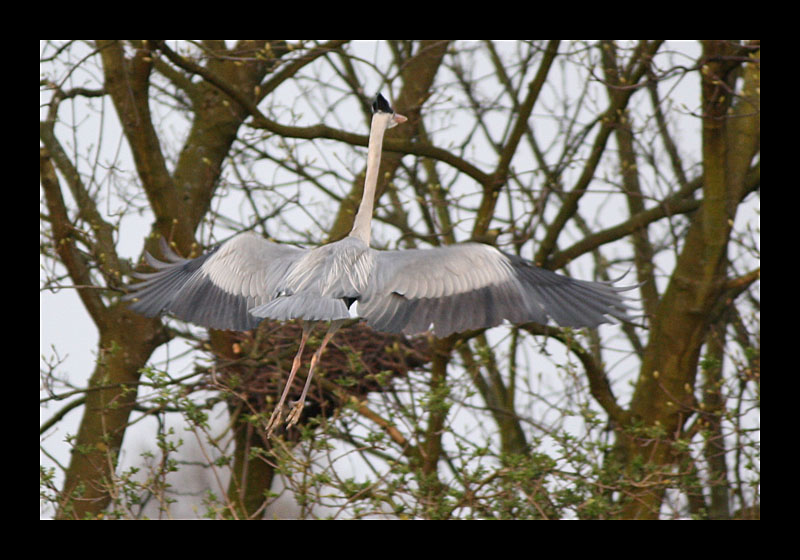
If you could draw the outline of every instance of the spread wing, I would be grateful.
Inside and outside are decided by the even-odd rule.
[[[204,255],[191,260],[182,258],[172,251],[162,239],[161,250],[167,262],[158,261],[149,254],[145,255],[150,266],[158,271],[151,273],[136,273],[134,276],[144,281],[129,286],[129,293],[122,299],[132,301],[130,307],[135,311],[149,317],[168,312],[183,320],[214,329],[249,330],[256,327],[262,319],[247,312],[255,306],[264,304],[276,297],[287,271],[306,251],[295,247],[273,243],[253,233],[248,232],[236,236]]]
[[[580,327],[595,327],[614,318],[629,321],[628,308],[619,292],[632,288],[621,288],[605,283],[576,280],[535,266],[517,257],[505,254],[491,246],[477,243],[467,243],[432,249],[378,252],[370,285],[359,300],[358,311],[374,329],[409,334],[424,332],[431,328],[437,336],[443,337],[455,332],[495,326],[506,320],[512,323],[536,322],[545,325],[549,317],[561,326]]]

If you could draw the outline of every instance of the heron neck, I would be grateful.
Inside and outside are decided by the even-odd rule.
[[[380,165],[383,140],[390,116],[382,113],[375,113],[372,119],[368,148],[366,175],[362,198],[354,222],[353,228],[349,236],[358,238],[369,246],[371,232],[371,222],[374,209],[374,202]]]

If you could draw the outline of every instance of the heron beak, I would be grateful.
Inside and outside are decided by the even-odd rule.
[[[395,124],[400,124],[405,122],[409,119],[407,117],[402,115],[398,114],[395,113],[393,116],[393,120]]]

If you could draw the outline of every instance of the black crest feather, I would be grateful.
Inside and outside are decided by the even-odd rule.
[[[394,112],[391,106],[387,100],[379,93],[378,93],[372,106],[373,113],[377,112],[390,113]]]

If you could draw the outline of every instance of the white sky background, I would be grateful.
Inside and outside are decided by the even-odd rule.
[[[46,371],[48,363],[60,358],[57,374],[77,386],[85,386],[94,366],[98,334],[74,290],[64,289],[55,293],[40,291],[40,368]],[[75,138],[78,154],[91,149],[90,162],[97,147],[115,152],[101,155],[100,161],[117,161],[121,169],[134,170],[127,146],[108,139],[122,137],[110,100],[105,99],[104,119],[101,125],[98,111],[84,111],[78,102],[73,106],[60,107],[59,118],[83,123],[78,129],[81,135]],[[661,97],[668,96],[684,116],[673,124],[672,132],[676,135],[686,164],[700,161],[699,119],[695,118],[700,96],[696,73],[660,84]],[[273,94],[286,108],[304,112],[297,125],[313,125],[324,115],[326,124],[365,135],[368,127],[355,98],[349,107],[337,107],[333,116],[320,98],[320,107],[304,107],[295,87],[309,88],[311,84],[289,82]],[[363,167],[365,150],[357,154],[347,147],[326,140],[307,147],[318,166],[337,169],[345,179],[350,177],[348,169],[358,171]],[[381,69],[388,54],[380,43],[362,42],[347,47],[357,57],[355,63],[365,78],[364,90],[371,95],[379,90],[392,101],[394,92],[379,81],[369,64]],[[312,239],[323,240],[333,207],[317,193],[311,193],[313,198],[293,207],[290,220],[308,229]],[[118,248],[122,257],[135,258],[140,254],[143,237],[150,231],[152,217],[129,214],[121,221]],[[65,467],[70,461],[65,437],[76,432],[84,409],[78,407],[43,438],[44,449]],[[583,76],[563,72],[557,64],[551,71],[546,88],[534,111],[538,139],[546,146],[547,128],[555,125],[543,113],[544,104],[556,102],[547,93],[550,83],[559,84],[558,71],[568,88],[580,89]],[[153,421],[146,421],[126,433],[122,464],[136,463],[141,450],[153,447]],[[219,196],[221,192],[236,193],[229,189],[222,189],[211,206],[221,213],[247,223],[249,205],[233,196]],[[186,120],[174,114],[163,123],[163,133],[180,140],[162,140],[163,149],[179,149],[186,132]],[[447,137],[461,143],[467,124],[431,119],[430,129],[437,125],[445,127],[437,137],[437,146],[448,147]],[[480,135],[475,135],[475,145],[466,153],[471,162],[485,171],[494,165],[494,152],[480,144]],[[598,212],[596,225],[616,223],[625,218],[627,209],[605,202]],[[691,67],[699,52],[698,44],[672,42],[661,51],[678,51],[686,57],[675,62]],[[267,183],[285,181],[286,174],[276,170],[265,161],[255,166],[260,182]],[[99,71],[94,77],[78,71],[64,87],[99,87]],[[607,175],[614,182],[619,181],[606,165],[591,184],[591,189],[608,190],[615,188],[602,180]],[[378,226],[375,231],[373,244],[394,246],[393,230]],[[569,268],[575,277],[591,279],[591,261],[579,260]],[[182,343],[171,343],[168,350],[161,348],[152,359],[157,362],[180,353]],[[68,399],[40,407],[40,424],[67,403]],[[757,207],[752,205],[747,211],[740,211],[738,220],[753,220],[759,229]],[[125,202],[112,200],[99,209],[111,214],[124,207]],[[276,221],[267,224],[270,234],[280,239],[285,231]],[[335,80],[326,64],[316,64],[315,69],[324,79]],[[645,95],[636,95],[631,105],[635,120],[637,103],[650,108]],[[437,82],[434,95],[442,99],[451,94],[446,85]],[[515,160],[514,170],[537,169],[532,159],[530,164]],[[40,118],[44,118],[49,91],[40,96]],[[350,182],[344,180],[337,186],[341,194],[349,192]],[[228,237],[232,231],[215,231],[215,241]],[[667,275],[672,269],[672,262],[661,262],[661,271]],[[40,464],[51,467],[52,461],[40,451]],[[470,184],[462,182],[460,188],[465,196],[470,196]],[[485,60],[476,59],[475,64],[486,64],[485,74],[492,74],[492,69]],[[605,94],[596,93],[598,106],[606,105]],[[438,170],[446,177],[452,176],[452,171],[441,165]],[[224,171],[224,180],[236,184],[237,178]],[[197,235],[200,240],[209,240],[207,228]],[[183,360],[185,371],[192,369],[192,360]],[[499,328],[491,336],[504,336],[506,329]],[[627,372],[633,377],[636,365],[631,363]],[[490,125],[505,126],[505,118],[493,124],[489,117]],[[401,196],[414,196],[410,191],[401,191]],[[188,443],[191,434],[179,434]],[[220,414],[219,422],[226,421],[225,414]],[[446,79],[446,73],[441,73],[437,80]],[[624,389],[615,384],[617,395]],[[208,482],[199,478],[198,487]],[[610,150],[617,147],[611,138]],[[554,344],[549,344],[548,349],[555,352]],[[193,517],[192,511],[185,511],[186,516]],[[582,205],[591,203],[588,196]],[[177,375],[174,364],[169,367]],[[604,202],[606,196],[595,198]]]

